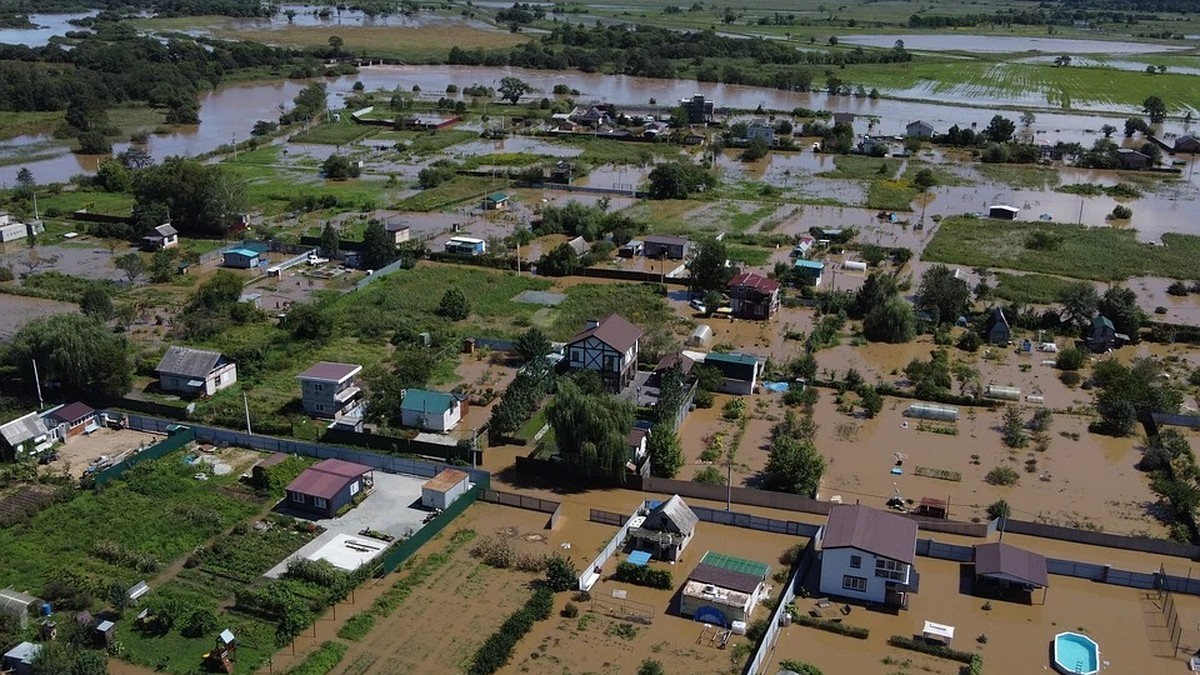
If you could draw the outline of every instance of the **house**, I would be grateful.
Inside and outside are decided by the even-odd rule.
[[[486,243],[483,239],[461,236],[456,236],[449,239],[444,246],[445,253],[459,255],[476,256],[483,255],[486,251]]]
[[[593,370],[598,372],[610,391],[619,392],[632,382],[636,373],[639,350],[639,341],[643,334],[642,330],[615,313],[600,321],[590,320],[583,330],[566,343],[567,366],[572,370]]]
[[[812,236],[804,235],[798,238],[797,242],[792,251],[792,257],[806,258],[816,245],[816,241]]]
[[[820,590],[822,594],[853,598],[866,602],[904,608],[907,604],[907,593],[916,591],[918,576],[914,568],[918,527],[916,522],[903,516],[859,505],[835,505],[831,509],[826,523],[817,534],[818,546],[821,551]]]
[[[309,415],[322,418],[357,417],[356,413],[362,406],[362,391],[356,378],[362,370],[362,365],[321,361],[296,376],[301,384],[301,394],[303,410]]]
[[[223,266],[238,269],[253,269],[259,265],[260,257],[260,252],[247,248],[236,248],[223,252]]]
[[[882,157],[891,154],[891,139],[879,136],[870,136],[864,135],[858,146],[859,151],[863,154],[878,157]]]
[[[405,118],[401,121],[401,126],[406,129],[432,131],[444,129],[454,125],[461,121],[461,117],[455,116],[423,115],[413,115]]]
[[[757,605],[768,598],[768,588],[766,582],[770,569],[766,564],[729,555],[708,551],[689,575],[681,592],[680,613],[707,624],[731,627],[734,621],[747,623]]]
[[[0,212],[0,243],[5,243],[44,233],[44,226],[41,220],[35,220],[24,223],[13,220],[7,212]]]
[[[401,420],[403,426],[437,432],[446,432],[454,428],[461,420],[467,406],[464,400],[453,394],[420,389],[408,389],[404,395],[401,405]]]
[[[1117,152],[1118,169],[1137,170],[1149,168],[1152,163],[1151,157],[1139,151],[1127,148],[1120,148]]]
[[[732,315],[737,318],[752,319],[770,319],[778,309],[780,304],[780,283],[753,272],[746,272],[735,276],[727,283],[727,291],[731,299]]]
[[[650,552],[654,558],[669,562],[675,562],[680,559],[684,550],[693,538],[699,519],[679,495],[674,495],[668,499],[657,503],[651,502],[647,513],[636,516],[629,531],[629,536],[636,549]]]
[[[1011,589],[1026,592],[1048,588],[1047,560],[1042,555],[1000,542],[992,542],[974,545],[974,574],[977,582],[981,581],[1005,590]]]
[[[606,111],[596,106],[592,106],[585,110],[577,107],[571,114],[570,118],[572,122],[584,127],[593,128],[612,124],[612,121]]]
[[[819,286],[821,282],[824,268],[824,263],[817,261],[802,259],[797,259],[793,266],[793,271],[797,278],[814,286]]]
[[[589,250],[589,246],[586,240],[582,236],[578,236],[566,242],[566,243],[575,253],[577,257],[581,257],[587,254]]]
[[[988,321],[986,329],[986,342],[999,346],[1007,346],[1011,340],[1011,328],[1001,308],[997,307],[993,311]]]
[[[509,197],[506,193],[500,192],[495,192],[486,196],[483,201],[483,208],[486,210],[503,210],[508,207]]]
[[[470,487],[470,476],[465,471],[448,468],[443,470],[423,485],[421,501],[424,508],[439,510],[445,510],[459,497],[463,495]]]
[[[628,453],[627,469],[633,473],[638,473],[639,467],[645,466],[648,474],[649,467],[645,461],[647,454],[647,440],[649,436],[649,430],[634,426],[630,430],[626,437],[626,445]]]
[[[705,98],[702,94],[696,93],[690,98],[685,98],[680,100],[679,105],[686,111],[689,124],[705,124],[713,119],[714,113],[714,101]]]
[[[12,460],[26,456],[39,454],[50,448],[55,440],[42,417],[36,412],[31,412],[0,426],[0,458]]]
[[[411,237],[411,230],[410,226],[399,223],[392,223],[390,222],[385,225],[385,229],[391,237],[394,244],[401,244],[409,241]]]
[[[773,127],[765,121],[759,120],[748,126],[746,133],[746,137],[748,141],[762,140],[772,147],[775,142],[775,131]]]
[[[373,487],[373,471],[371,467],[338,459],[327,459],[306,469],[285,487],[286,504],[291,509],[327,518],[335,516],[340,509],[348,504],[361,493],[369,492]]]
[[[45,415],[45,420],[54,424],[60,430],[59,437],[65,440],[83,433],[89,433],[98,428],[97,413],[93,408],[81,402],[75,402],[68,405],[58,407]]]
[[[838,112],[833,112],[832,119],[835,126],[839,124],[853,124],[856,116],[852,113]]]
[[[694,146],[703,144],[706,139],[705,135],[694,133],[689,133],[683,136],[683,142],[685,146]]]
[[[1088,347],[1095,352],[1103,352],[1109,349],[1119,347],[1129,341],[1129,336],[1116,332],[1113,322],[1108,318],[1102,315],[1098,315],[1093,318],[1086,340]]]
[[[26,641],[20,643],[4,654],[0,665],[5,673],[11,673],[11,675],[31,675],[33,671],[33,664],[41,649],[41,644]]]
[[[143,248],[154,251],[178,247],[178,231],[169,223],[165,223],[154,228],[151,233],[142,238]]]
[[[1189,134],[1180,136],[1174,141],[1173,152],[1178,153],[1200,153],[1200,139]]]
[[[683,237],[663,235],[651,235],[644,238],[644,256],[652,258],[666,258],[674,260],[680,260],[686,257],[690,243],[688,239]]]
[[[636,239],[632,239],[621,246],[618,250],[618,256],[626,258],[631,258],[644,254],[644,242]]]
[[[990,218],[1005,220],[1015,220],[1020,211],[1019,207],[997,204],[989,206],[988,214]]]
[[[757,385],[757,378],[761,375],[763,364],[757,357],[745,354],[710,352],[705,357],[703,363],[720,371],[724,380],[716,390],[725,393],[744,395],[753,394]]]
[[[237,373],[236,364],[218,352],[186,347],[170,346],[156,368],[159,378],[160,389],[166,392],[174,392],[189,396],[211,396],[222,389],[230,386],[237,381]]]
[[[917,120],[906,125],[906,136],[911,138],[930,139],[934,133],[934,127],[930,124],[922,120]]]

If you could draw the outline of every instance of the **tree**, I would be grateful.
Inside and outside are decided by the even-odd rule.
[[[1060,293],[1059,300],[1063,307],[1062,315],[1065,320],[1077,328],[1084,326],[1090,321],[1096,312],[1099,305],[1099,298],[1095,286],[1088,282],[1075,282],[1064,287]]]
[[[957,278],[952,270],[946,266],[938,264],[930,268],[924,273],[918,291],[917,306],[931,314],[937,323],[951,323],[969,307],[971,296],[970,290],[966,282]]]
[[[1024,128],[1028,129],[1033,126],[1036,121],[1036,114],[1031,111],[1024,111],[1020,117],[1021,124]]]
[[[987,506],[987,513],[989,520],[993,520],[1001,518],[1007,518],[1011,517],[1011,508],[1005,500],[999,500]]]
[[[325,342],[333,333],[333,320],[316,305],[307,303],[293,305],[287,312],[280,325],[285,330],[296,340],[308,340],[316,342]]]
[[[110,158],[102,161],[98,168],[95,180],[105,191],[117,193],[128,192],[132,187],[132,178],[124,163],[116,158]]]
[[[1024,448],[1028,443],[1028,437],[1025,431],[1025,422],[1019,409],[1014,405],[1007,405],[1003,414],[1002,432],[1004,444],[1011,448]]]
[[[18,172],[16,177],[16,181],[18,188],[20,194],[28,198],[32,197],[36,186],[36,182],[32,171],[26,167],[22,167]]]
[[[732,277],[733,269],[726,266],[728,258],[728,250],[724,241],[711,237],[706,237],[698,243],[692,258],[687,263],[689,288],[694,292],[703,291],[723,291]]]
[[[1099,312],[1113,322],[1115,331],[1128,336],[1132,342],[1138,342],[1138,335],[1142,322],[1146,319],[1145,314],[1138,304],[1137,294],[1131,288],[1123,288],[1113,287],[1108,289],[1100,299],[1098,305]]]
[[[171,249],[161,249],[155,252],[151,257],[150,269],[149,273],[150,279],[153,283],[165,283],[174,278],[178,270],[176,262],[177,254],[177,250],[173,248]]]
[[[125,339],[109,331],[101,322],[81,314],[59,314],[35,319],[21,328],[14,336],[7,353],[9,364],[16,369],[24,381],[32,383],[34,379],[32,361],[37,358],[39,376],[43,383],[58,382],[66,397],[99,393],[117,396],[125,395],[131,385],[133,372]]]
[[[80,310],[84,315],[102,322],[106,321],[114,315],[114,308],[110,294],[104,287],[98,284],[90,284],[80,298]]]
[[[653,476],[665,478],[674,478],[685,461],[680,443],[672,422],[660,422],[651,429],[647,443],[648,454],[651,464],[650,470]]]
[[[586,475],[611,479],[623,483],[629,456],[626,438],[634,422],[633,405],[606,392],[586,393],[570,380],[559,381],[556,397],[548,409],[547,418],[554,431],[560,454],[568,465]]]
[[[741,155],[741,159],[748,162],[755,161],[764,157],[769,153],[770,146],[765,139],[760,137],[752,140],[749,145]]]
[[[471,310],[470,303],[464,294],[458,288],[450,288],[444,293],[436,311],[437,315],[452,321],[458,321],[466,319],[470,314]]]
[[[570,561],[559,553],[555,552],[546,559],[546,585],[552,592],[563,592],[576,587],[578,582],[578,571]]]
[[[376,270],[384,267],[392,262],[396,257],[396,249],[394,237],[389,235],[383,223],[377,220],[373,220],[368,223],[364,233],[362,247],[360,251],[362,264],[367,269]]]
[[[346,180],[352,178],[357,178],[361,173],[361,168],[357,162],[341,155],[333,154],[324,160],[321,166],[322,173],[328,180]]]
[[[909,304],[898,295],[893,294],[889,296],[880,304],[874,306],[863,319],[863,334],[868,341],[898,344],[911,341],[915,334],[913,311]]]
[[[1112,359],[1102,361],[1093,368],[1093,379],[1100,390],[1096,398],[1096,408],[1102,419],[1095,426],[1094,431],[1119,436],[1131,435],[1138,420],[1147,419],[1153,412],[1176,413],[1182,402],[1182,394],[1172,386],[1172,382],[1161,377],[1163,366],[1153,358],[1138,358],[1128,366]]]
[[[336,56],[341,53],[341,49],[345,43],[341,37],[335,35],[328,37],[328,42],[332,54]]]
[[[923,192],[926,192],[937,185],[937,180],[932,170],[928,168],[922,168],[916,173],[911,182],[912,186]]]
[[[326,222],[322,230],[320,238],[320,249],[323,255],[327,257],[336,257],[340,252],[340,238],[338,232],[333,226],[331,222]]]
[[[552,346],[546,335],[538,327],[532,327],[520,336],[514,343],[514,351],[526,366],[535,367],[543,363],[543,359],[552,352]]]
[[[580,267],[579,257],[574,249],[568,243],[563,243],[542,255],[536,262],[537,272],[540,275],[558,277],[574,274]]]
[[[134,284],[138,278],[143,274],[145,269],[143,261],[140,255],[135,252],[130,252],[118,257],[114,261],[114,266],[119,270],[124,272],[130,284]]]
[[[174,227],[184,236],[223,236],[228,233],[235,220],[245,212],[245,185],[218,165],[206,165],[194,160],[171,156],[158,166],[147,167],[135,174],[133,191],[136,199],[135,212],[147,212],[157,216],[164,211]],[[156,225],[162,223],[150,221],[147,225]]]
[[[502,100],[510,101],[515,106],[522,96],[533,90],[532,86],[516,77],[509,76],[501,79],[500,83],[497,90]]]
[[[768,459],[763,475],[765,489],[807,496],[816,494],[825,468],[824,460],[812,443],[811,428],[815,427],[810,417],[807,424],[797,421],[795,413],[789,409],[782,421],[772,427]]]
[[[78,137],[79,147],[78,152],[82,154],[93,155],[106,155],[111,153],[112,149],[112,145],[102,132],[95,130],[90,130],[79,133]]]
[[[676,161],[657,165],[650,173],[648,177],[650,183],[649,192],[650,199],[687,199],[692,192],[703,190],[716,185],[716,179],[710,172],[701,167]]]
[[[1058,369],[1065,371],[1077,371],[1084,365],[1086,357],[1083,351],[1074,347],[1070,347],[1059,352],[1056,358],[1055,365]]]
[[[882,410],[883,406],[883,398],[873,386],[864,386],[859,389],[859,404],[862,409],[864,416],[869,419],[876,417]]]
[[[998,114],[993,117],[983,132],[993,143],[1005,143],[1011,139],[1015,130],[1015,125],[1012,121]]]
[[[1150,96],[1144,101],[1142,111],[1146,113],[1152,125],[1161,124],[1165,119],[1167,115],[1167,106],[1161,97],[1157,96]]]
[[[1102,125],[1100,129],[1105,138],[1111,138],[1112,134],[1118,130],[1115,126],[1106,123],[1107,124]]]

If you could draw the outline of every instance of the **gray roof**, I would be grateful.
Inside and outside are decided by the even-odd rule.
[[[297,379],[327,381],[339,383],[353,376],[362,370],[362,365],[322,361],[315,364],[305,371],[297,375]]]
[[[679,495],[673,495],[672,497],[653,508],[647,516],[642,527],[649,530],[666,531],[675,532],[685,536],[692,533],[699,520],[695,513],[685,503]]]
[[[705,563],[699,563],[688,576],[688,580],[749,594],[754,592],[762,581],[753,575],[734,571]]]
[[[909,564],[913,563],[918,532],[917,522],[899,515],[859,505],[838,505],[831,508],[824,530],[822,545],[824,549],[853,548],[882,557]]]
[[[669,235],[650,235],[643,238],[643,241],[648,244],[669,245],[686,245],[690,242],[687,238]]]
[[[1042,555],[999,542],[975,545],[975,575],[1015,581],[1040,588],[1048,586],[1048,579],[1046,558]]]
[[[160,236],[164,237],[173,236],[178,234],[177,230],[169,223],[164,224],[154,228],[156,233]]]
[[[32,412],[0,426],[0,435],[9,446],[14,447],[29,440],[49,433],[43,420],[36,412]]]
[[[220,352],[175,346],[170,346],[156,368],[156,372],[202,379],[208,376],[221,360],[222,356]]]
[[[578,256],[584,256],[588,251],[588,245],[585,239],[581,236],[579,236],[566,242]]]
[[[4,654],[5,659],[13,660],[23,664],[32,664],[35,658],[41,649],[41,645],[36,643],[28,642],[22,642]]]
[[[568,344],[572,344],[593,336],[619,352],[624,352],[631,348],[643,334],[642,330],[617,314],[613,314],[599,322],[596,326],[586,329],[571,339]]]

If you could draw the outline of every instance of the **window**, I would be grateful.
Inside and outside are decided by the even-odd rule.
[[[318,508],[324,508],[327,506],[327,502],[324,498],[314,497],[313,502],[314,506]]]
[[[570,353],[571,363],[582,363],[583,359],[582,350],[578,348],[571,348]]]
[[[848,575],[843,575],[843,589],[858,592],[865,592],[867,588],[867,578]]]
[[[319,412],[323,412],[324,410],[324,405],[321,403],[316,403],[315,405],[315,409]]]
[[[850,567],[854,569],[860,569],[862,565],[862,556],[856,555],[852,555],[850,558]]]
[[[352,483],[350,487],[350,491],[351,497],[355,495],[359,492],[360,488],[360,484],[357,480],[356,482]]]
[[[313,391],[318,393],[323,392],[325,386],[321,383],[313,383]]]
[[[305,496],[301,493],[295,492],[291,492],[291,501],[299,503],[305,503]]]
[[[608,371],[616,372],[620,370],[620,358],[613,356],[604,356],[604,369]]]
[[[875,577],[886,579],[893,581],[904,581],[907,574],[908,565],[893,560],[885,559],[876,559],[875,570]]]

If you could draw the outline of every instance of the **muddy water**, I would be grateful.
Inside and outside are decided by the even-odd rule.
[[[646,106],[653,97],[662,111],[667,111],[678,100],[700,92],[724,106],[749,109],[760,106],[788,111],[798,106],[846,112],[881,118],[874,133],[902,135],[905,123],[922,118],[941,130],[953,124],[985,126],[995,111],[991,108],[968,108],[917,101],[875,100],[732,85],[567,72],[537,71],[515,68],[452,66],[378,66],[365,68],[357,75],[327,79],[332,102],[350,92],[355,81],[361,80],[369,90],[419,87],[426,92],[442,92],[448,84],[496,86],[502,77],[517,76],[546,93],[561,82],[581,91],[580,101],[601,100],[623,105]],[[170,155],[190,155],[210,151],[223,144],[248,138],[254,121],[277,119],[280,105],[287,107],[307,81],[287,81],[229,86],[203,95],[199,100],[201,126],[176,128],[168,135],[151,137],[147,151],[158,160]],[[1124,119],[1121,115],[1099,116],[1047,113],[1039,115],[1038,126],[1050,140],[1078,140],[1090,143],[1089,132],[1108,122],[1120,127]],[[27,164],[41,182],[62,182],[81,170],[79,159],[68,155]],[[0,183],[14,183],[18,166],[0,168]],[[1020,102],[1001,97],[979,99],[978,104],[1007,105]],[[1169,122],[1163,132],[1182,133],[1182,125]],[[117,144],[114,150],[120,152],[125,144]],[[858,123],[866,131],[866,121]]]
[[[0,295],[0,342],[6,341],[11,338],[13,334],[32,319],[62,313],[75,312],[78,308],[76,304],[44,299],[10,295]]]
[[[69,21],[90,17],[96,15],[96,11],[56,14],[29,14],[29,20],[37,27],[24,29],[20,28],[6,28],[0,29],[0,43],[9,44],[18,44],[34,47],[47,45],[52,37],[61,36],[70,31],[84,31],[88,29],[71,25]]]
[[[1035,51],[1053,52],[1057,54],[1142,54],[1185,50],[1190,46],[1177,44],[1163,45],[1149,43],[1012,36],[1001,36],[958,34],[925,34],[921,35],[853,35],[839,38],[842,43],[875,47],[892,47],[898,40],[902,40],[906,49],[925,51],[958,51],[996,53]]]

